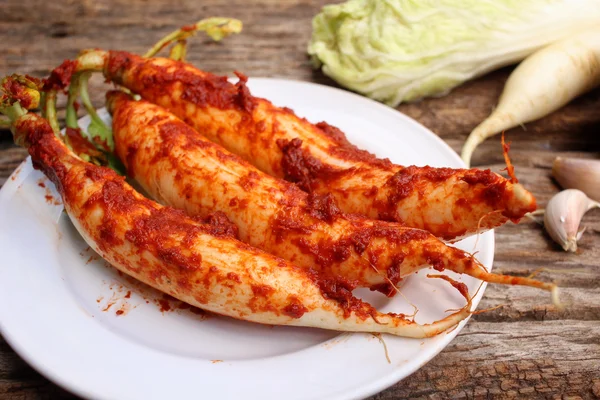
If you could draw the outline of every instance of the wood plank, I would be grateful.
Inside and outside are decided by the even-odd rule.
[[[531,322],[494,323],[477,321],[469,324],[449,346],[427,366],[393,388],[372,398],[378,400],[403,398],[422,399],[450,398],[454,399],[519,398],[560,398],[564,396],[579,396],[585,399],[600,395],[600,376],[598,372],[600,344],[600,324],[592,321],[571,321],[567,330],[563,321]]]

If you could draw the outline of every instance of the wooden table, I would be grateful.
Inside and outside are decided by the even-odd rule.
[[[525,276],[540,267],[578,270],[554,275],[562,287],[562,298],[569,306],[565,311],[557,312],[546,297],[534,289],[490,285],[479,308],[486,308],[504,304],[503,308],[475,316],[453,342],[436,358],[410,377],[377,395],[372,399],[421,398],[600,398],[600,212],[592,211],[583,219],[587,228],[577,254],[567,254],[554,245],[535,222],[525,221],[518,225],[508,225],[496,230],[495,271]],[[246,24],[243,33],[218,44],[198,36],[192,43],[188,59],[199,67],[220,74],[231,74],[234,69],[252,76],[280,77],[336,85],[331,80],[310,68],[306,47],[311,31],[311,19],[327,1],[229,0],[180,1],[135,0],[65,1],[3,0],[0,6],[0,76],[15,72],[44,76],[64,59],[74,57],[80,49],[93,47],[121,49],[141,53],[160,37],[177,27],[205,17],[219,15],[240,18]],[[511,155],[521,182],[536,195],[541,208],[558,189],[550,176],[550,167],[556,155],[596,158],[600,155],[600,90],[596,90],[541,121],[510,131],[507,136],[513,143]],[[508,67],[463,85],[447,96],[398,107],[400,111],[414,118],[435,132],[458,151],[467,135],[492,109],[510,71]],[[0,399],[58,398],[71,396],[35,372],[0,338]],[[15,147],[8,132],[0,132],[0,186],[26,156],[25,150]],[[498,171],[504,167],[499,138],[484,143],[475,154],[472,164]],[[99,78],[91,89],[98,106],[102,103],[102,84]],[[542,274],[543,279],[551,279],[550,274]]]

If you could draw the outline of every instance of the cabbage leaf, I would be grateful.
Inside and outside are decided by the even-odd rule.
[[[392,106],[426,97],[443,95],[461,83],[497,68],[518,62],[541,47],[576,32],[600,24],[600,0],[350,0],[344,3],[325,6],[313,20],[313,34],[307,50],[315,66],[343,86]]]

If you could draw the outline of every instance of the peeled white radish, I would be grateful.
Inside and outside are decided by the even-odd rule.
[[[503,131],[543,117],[560,108],[576,97],[600,85],[600,27],[558,41],[542,49],[525,59],[512,73],[507,81],[497,106],[490,116],[472,131],[464,145],[461,156],[465,163],[469,166],[473,150],[486,139]]]

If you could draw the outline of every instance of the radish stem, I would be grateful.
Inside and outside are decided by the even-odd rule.
[[[56,110],[57,90],[50,90],[45,93],[42,105],[42,114],[43,118],[47,119],[50,125],[56,136],[61,137],[63,136],[60,133],[60,128],[56,114]]]
[[[187,51],[187,40],[178,40],[176,44],[172,47],[169,54],[169,58],[180,61],[185,61],[185,59]]]
[[[173,42],[177,41],[181,42],[189,37],[193,36],[199,31],[203,31],[215,41],[219,41],[225,37],[235,33],[239,33],[242,29],[242,22],[236,19],[215,17],[202,20],[193,25],[186,26],[171,33],[155,44],[149,51],[144,54],[144,57],[152,57]],[[185,50],[185,42],[178,45]],[[185,56],[185,51],[182,52]]]
[[[79,74],[72,75],[71,81],[69,86],[66,110],[65,123],[67,127],[75,129],[78,128],[77,113],[75,108],[75,104],[79,90],[80,84],[80,78]]]
[[[92,139],[96,137],[100,138],[110,152],[114,152],[114,142],[111,128],[105,124],[99,116],[96,110],[92,104],[88,92],[88,81],[91,75],[90,71],[80,75],[80,79],[79,92],[82,103],[89,115],[91,119],[90,125],[88,131]]]

